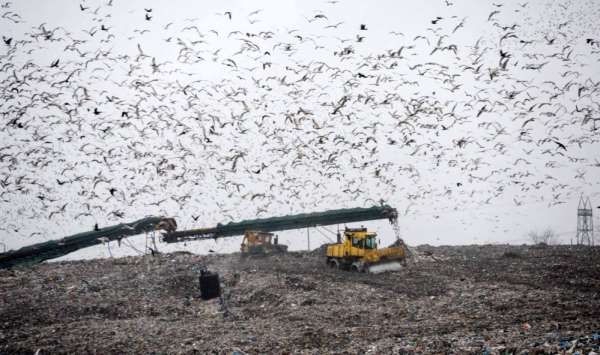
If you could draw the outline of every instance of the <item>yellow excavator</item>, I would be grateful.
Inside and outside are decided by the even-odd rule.
[[[338,232],[338,244],[328,245],[326,254],[327,258],[327,263],[330,267],[334,268],[359,272],[367,272],[376,273],[399,270],[406,259],[407,252],[403,242],[395,243],[395,246],[379,249],[377,245],[377,234],[373,232],[369,232],[366,228],[363,227],[359,228],[345,228],[343,241]]]

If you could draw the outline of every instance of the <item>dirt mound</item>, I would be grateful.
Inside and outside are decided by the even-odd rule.
[[[309,255],[314,256],[325,256],[327,251],[327,247],[330,245],[336,244],[334,243],[326,243],[324,244],[323,244],[317,248],[309,252]]]
[[[398,272],[375,275],[353,273],[328,269],[321,253],[291,253],[260,258],[242,258],[238,255],[219,255],[203,256],[180,254],[42,264],[29,269],[0,270],[0,353],[75,353],[253,353],[305,352],[310,353],[411,353],[415,352],[496,353],[528,350],[552,353],[563,351],[597,352],[600,345],[600,257],[600,248],[544,247],[489,245],[485,246],[441,247],[424,246],[413,248],[420,260]],[[203,267],[219,273],[223,286],[223,298],[204,301],[199,298],[198,277]]]

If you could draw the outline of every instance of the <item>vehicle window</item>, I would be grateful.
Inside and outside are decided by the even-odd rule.
[[[375,237],[370,237],[366,239],[365,240],[365,248],[368,249],[376,249],[376,242]]]

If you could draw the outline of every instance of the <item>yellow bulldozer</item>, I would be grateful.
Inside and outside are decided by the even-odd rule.
[[[278,253],[283,253],[287,252],[287,246],[278,243],[278,237],[272,233],[257,231],[246,231],[240,248],[242,256],[257,255],[264,255]]]
[[[328,245],[326,254],[327,258],[327,263],[330,267],[334,268],[359,272],[365,272],[378,273],[386,271],[392,271],[400,269],[405,261],[407,253],[405,245],[401,241],[395,246],[379,249],[377,245],[377,234],[373,232],[369,232],[366,228],[363,227],[359,228],[345,228],[343,241],[338,232],[338,244]]]

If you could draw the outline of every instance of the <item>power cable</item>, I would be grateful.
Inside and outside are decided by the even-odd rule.
[[[332,240],[317,227],[315,227],[315,231],[316,230],[322,235],[329,241],[332,243],[334,243],[333,240]]]

